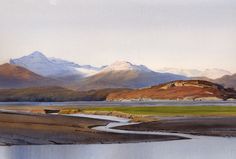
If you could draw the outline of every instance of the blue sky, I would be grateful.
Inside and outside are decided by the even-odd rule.
[[[162,67],[193,68],[201,69],[210,68],[219,68],[226,69],[232,72],[236,72],[236,65],[235,61],[236,57],[236,0],[129,0],[39,0],[0,0],[0,63],[6,62],[10,58],[19,57],[30,53],[36,50],[42,51],[48,56],[58,57],[74,61],[81,64],[91,64],[97,66],[111,63],[117,60],[126,60],[138,64],[143,64],[154,69]]]

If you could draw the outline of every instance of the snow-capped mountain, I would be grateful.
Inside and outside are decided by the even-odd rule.
[[[213,79],[219,78],[225,75],[232,75],[232,73],[226,70],[214,68],[215,69],[206,69],[202,71],[201,70],[193,69],[186,69],[170,68],[164,68],[157,70],[158,72],[167,73],[172,73],[182,75],[189,77],[205,77]]]
[[[53,63],[58,64],[64,67],[64,68],[68,68],[72,70],[73,70],[74,74],[79,74],[85,77],[93,75],[97,73],[102,69],[100,68],[89,65],[80,65],[73,62],[68,61],[57,58],[50,58],[50,59]]]
[[[43,76],[51,76],[68,73],[68,69],[63,67],[64,66],[58,65],[54,63],[44,55],[40,52],[36,51],[31,54],[27,56],[24,56],[20,58],[16,59],[12,59],[10,60],[10,64],[14,64],[26,68],[31,71]],[[72,70],[69,70],[69,74],[71,71]]]
[[[60,65],[66,67],[80,67],[80,65],[73,62],[68,61],[60,59],[61,58],[56,58],[52,57],[48,59],[52,62],[52,63]]]
[[[92,75],[98,72],[100,68],[93,67],[88,65],[82,66],[78,64],[68,61],[56,58],[50,58],[46,57],[42,52],[36,51],[27,56],[24,56],[20,58],[16,59],[11,59],[10,62],[12,64],[18,65],[28,69],[29,70],[43,76],[60,77],[66,76],[77,75],[85,77]]]
[[[153,70],[148,69],[146,66],[142,65],[135,65],[129,62],[125,61],[117,61],[112,64],[102,69],[101,72],[117,71],[135,71],[146,72],[150,72]]]
[[[188,79],[187,77],[179,75],[168,73],[161,73],[155,72],[145,66],[141,65],[135,65],[129,62],[123,61],[119,61],[107,66],[98,73],[92,76],[90,76],[81,80],[80,82],[76,87],[80,90],[105,89],[103,88],[138,88],[147,87],[158,84],[176,80],[184,80]]]

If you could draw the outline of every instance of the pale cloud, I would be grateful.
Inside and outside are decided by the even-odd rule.
[[[149,66],[153,68],[166,67],[197,68],[221,68],[236,72],[236,47],[235,43],[236,39],[236,0],[1,0],[0,11],[0,63],[6,59],[18,57],[28,54],[33,51],[38,50],[43,52],[49,56],[59,57],[77,62],[82,64],[105,65],[119,59]]]

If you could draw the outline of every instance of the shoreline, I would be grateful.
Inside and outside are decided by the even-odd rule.
[[[105,107],[110,106],[200,106],[204,105],[219,106],[236,106],[236,100],[220,101],[182,101],[166,100],[162,100],[160,101],[141,101],[123,102],[119,102],[99,101],[78,101],[58,102],[33,102],[27,101],[17,102],[0,102],[0,107],[6,107],[4,108],[15,107],[63,107],[68,107],[66,106],[73,107],[71,106],[80,108],[87,107],[92,106],[90,107],[97,106]]]
[[[148,135],[128,134],[124,134],[112,133],[97,131],[90,128],[98,125],[103,126],[107,125],[111,121],[104,120],[85,118],[66,116],[60,115],[40,114],[26,113],[0,112],[0,146],[25,145],[48,145],[55,144],[53,145],[76,144],[101,144],[124,143],[151,142],[152,141],[167,141],[174,140],[187,139],[185,138],[176,136],[156,135]]]
[[[101,144],[124,143],[154,142],[159,141],[165,141],[185,139],[190,139],[182,136],[180,134],[203,136],[230,137],[236,137],[236,117],[233,112],[222,108],[221,110],[232,113],[232,117],[230,114],[225,116],[212,116],[209,114],[205,116],[198,115],[180,116],[171,109],[174,113],[167,116],[149,115],[143,115],[141,114],[137,115],[116,111],[112,112],[108,111],[103,112],[102,110],[85,112],[88,110],[84,110],[77,107],[63,106],[65,107],[45,107],[41,106],[37,107],[32,107],[28,106],[24,107],[18,106],[20,107],[2,107],[2,111],[0,111],[0,145],[6,146],[17,145],[45,145],[52,144],[56,145],[63,144],[63,145],[70,144]],[[105,127],[107,125],[112,122],[112,117],[119,117],[128,119],[132,121],[140,122],[141,123],[129,125],[112,127],[112,129],[127,130],[131,131],[156,132],[166,133],[166,135],[148,134],[122,133],[109,132],[94,130],[94,127],[101,126]],[[104,115],[108,118],[93,118],[85,117],[90,114],[91,115],[96,115],[100,116]],[[163,107],[164,108],[159,107],[158,111],[164,110],[168,112],[169,108]],[[46,113],[57,110],[59,115]],[[85,116],[74,116],[69,114],[75,114],[79,113]],[[130,107],[131,111],[138,109],[134,107]],[[155,111],[154,107],[150,107],[152,113]],[[149,108],[146,106],[144,110],[149,112]],[[138,107],[139,111],[143,112],[143,108]],[[179,107],[174,107],[172,108],[183,109]],[[197,112],[201,107],[197,107]],[[180,135],[176,134],[170,134],[173,133],[179,133]],[[189,108],[192,110],[193,106]]]
[[[233,117],[184,117],[166,118],[162,118],[158,121],[149,122],[136,124],[132,125],[122,126],[115,127],[114,129],[123,130],[142,131],[151,132],[159,131],[160,132],[177,133],[193,135],[200,136],[221,137],[236,137],[236,118],[235,116]]]

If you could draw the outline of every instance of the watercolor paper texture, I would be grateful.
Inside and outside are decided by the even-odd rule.
[[[230,0],[0,0],[0,159],[137,159],[236,159],[236,61],[236,0]]]

